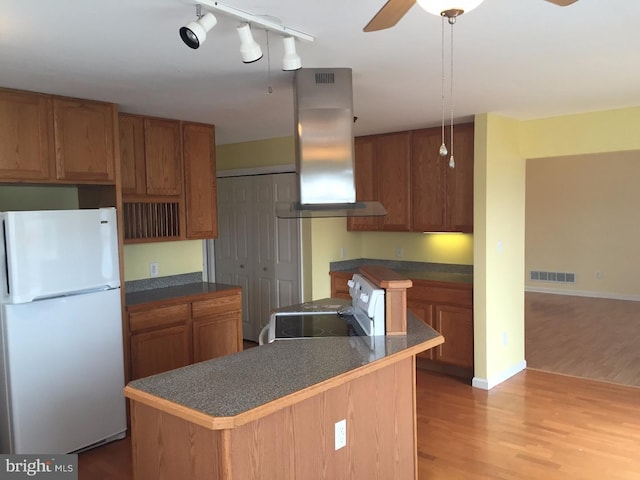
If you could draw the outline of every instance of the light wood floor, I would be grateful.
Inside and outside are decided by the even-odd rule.
[[[525,357],[528,367],[553,372],[640,387],[640,302],[526,292],[525,297]]]
[[[420,370],[417,375],[419,480],[637,480],[640,476],[640,389],[569,377],[534,370],[522,372],[488,392],[473,388],[460,379]],[[81,454],[79,458],[79,480],[132,480],[131,469],[130,440],[128,438]]]

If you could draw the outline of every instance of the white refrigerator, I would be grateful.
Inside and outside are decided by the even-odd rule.
[[[0,275],[1,279],[0,306],[0,453],[31,454],[58,454],[75,452],[123,437],[126,432],[122,330],[116,211],[112,208],[78,210],[11,212],[0,213]]]

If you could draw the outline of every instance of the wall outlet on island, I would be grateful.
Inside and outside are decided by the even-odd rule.
[[[156,262],[152,262],[149,264],[150,268],[149,270],[150,276],[151,277],[157,277],[159,274],[159,264]]]
[[[335,423],[335,451],[346,446],[346,418]]]

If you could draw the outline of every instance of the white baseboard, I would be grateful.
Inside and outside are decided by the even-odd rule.
[[[485,390],[489,390],[525,369],[526,369],[526,360],[522,360],[521,362],[517,364],[505,371],[500,374],[488,379],[484,379],[480,378],[474,376],[472,380],[472,387]]]
[[[553,294],[562,295],[575,296],[621,300],[640,301],[640,295],[634,295],[614,293],[591,291],[587,291],[556,289],[549,287],[537,287],[525,286],[525,292],[529,292]]]

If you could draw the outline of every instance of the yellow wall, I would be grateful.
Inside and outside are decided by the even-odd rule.
[[[522,316],[524,309],[523,291],[524,287],[524,177],[525,159],[635,150],[640,150],[640,107],[519,122],[489,114],[477,115],[476,120],[474,202],[474,278],[475,372],[474,385],[489,387],[507,378],[522,365],[522,344],[524,337]],[[503,240],[503,253],[499,255],[497,243]],[[502,342],[505,331],[507,343]],[[506,206],[510,202],[514,202],[513,207]]]
[[[159,277],[203,271],[202,241],[198,240],[175,242],[162,242],[143,244],[125,245],[124,252],[125,281],[129,281],[150,278],[150,263],[157,262],[159,267]]]
[[[281,137],[266,140],[262,140],[233,144],[220,145],[216,147],[216,161],[217,169],[221,171],[226,170],[243,169],[279,165],[295,164],[295,146],[294,137]]]
[[[475,381],[480,379],[480,386],[490,388],[524,367],[524,284],[523,280],[525,188],[525,162],[519,153],[518,134],[519,122],[492,114],[476,116],[474,192],[474,250],[475,254],[474,277],[474,311]]]

